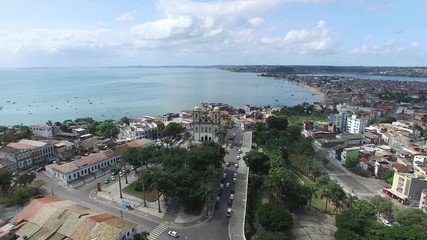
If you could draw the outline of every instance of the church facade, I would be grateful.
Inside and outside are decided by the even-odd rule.
[[[220,125],[220,109],[217,107],[214,108],[213,111],[202,111],[200,107],[196,106],[193,110],[193,140],[197,142],[210,141],[218,142],[218,138],[215,134]]]

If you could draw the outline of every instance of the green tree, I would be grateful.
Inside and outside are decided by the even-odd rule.
[[[1,170],[0,168],[0,182],[1,190],[4,192],[8,191],[8,190],[10,187],[12,179],[12,174],[11,172],[6,170],[2,168]]]
[[[294,223],[292,215],[286,207],[282,205],[278,204],[271,203],[267,203],[262,205],[257,212],[258,218],[261,225],[266,229],[270,231],[288,231],[292,229]]]
[[[357,234],[356,233],[351,231],[351,230],[346,229],[338,228],[334,235],[335,239],[338,240],[358,240],[362,238]]]
[[[360,162],[358,158],[349,158],[345,159],[345,161],[344,166],[349,169],[353,169],[356,168],[356,167],[359,163]]]
[[[24,186],[17,186],[9,196],[7,204],[9,206],[13,206],[17,205],[22,206],[26,203],[34,196],[38,193],[36,191],[32,186],[26,185]]]
[[[185,130],[180,124],[175,122],[171,122],[164,128],[164,132],[167,136],[171,136],[175,138],[177,135]]]
[[[268,232],[262,232],[262,233],[258,235],[256,239],[261,240],[285,240],[290,239],[282,232],[270,232],[266,231]]]
[[[227,135],[228,130],[226,126],[221,124],[218,128],[217,130],[216,128],[215,134],[218,138],[220,144],[223,144],[225,141],[225,139]]]
[[[252,150],[246,154],[243,159],[247,165],[251,170],[251,172],[259,174],[264,174],[268,173],[270,166],[270,158],[265,153],[256,151]]]
[[[106,138],[110,138],[113,137],[119,133],[118,129],[114,123],[110,120],[106,120],[98,125],[97,127],[96,125],[96,135],[101,136]]]
[[[420,209],[416,208],[410,208],[408,209],[404,209],[397,213],[396,217],[396,221],[401,225],[420,228],[425,232],[427,232],[427,214],[426,214]]]
[[[312,201],[313,196],[317,198],[318,197],[316,191],[317,193],[318,188],[317,185],[313,184],[308,184],[310,185],[304,185],[304,189],[307,195],[308,201],[308,207],[310,210]]]
[[[19,184],[25,185],[29,184],[36,178],[36,174],[34,173],[26,173],[28,174],[23,174],[18,177],[17,182]]]
[[[358,198],[355,195],[348,193],[346,199],[346,203],[348,208],[350,208],[350,209],[355,207],[357,203]]]
[[[389,184],[391,185],[393,183],[393,179],[395,171],[391,170],[387,170],[382,173],[380,178],[385,181]]]
[[[286,130],[288,126],[288,119],[284,117],[277,117],[273,115],[269,117],[268,117],[266,122],[269,128],[273,128],[279,130],[286,131]]]
[[[383,214],[385,214],[387,217],[389,219],[393,209],[393,204],[390,199],[383,197],[379,195],[375,195],[375,196],[368,200],[370,200],[370,201],[374,206],[378,215]]]
[[[375,221],[375,217],[373,216],[365,215],[364,211],[362,209],[354,208],[352,209],[346,209],[342,211],[336,215],[336,225],[338,229],[348,230],[361,236],[364,236],[370,227]],[[336,238],[339,239],[341,238]]]
[[[121,118],[120,121],[121,122],[129,126],[130,124],[130,119],[127,117],[125,116]]]
[[[418,230],[418,228],[409,226],[398,226],[388,227],[379,225],[377,226],[373,225],[373,227],[369,228],[366,235],[363,239],[365,240],[369,240],[373,239],[378,240],[415,240],[426,239],[426,233]]]

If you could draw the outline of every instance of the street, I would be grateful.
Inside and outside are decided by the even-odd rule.
[[[130,210],[121,209],[114,206],[99,202],[88,195],[95,190],[98,182],[104,183],[105,177],[101,177],[93,181],[88,183],[77,189],[64,188],[55,181],[43,173],[37,173],[37,177],[43,179],[46,183],[42,188],[48,193],[73,201],[102,212],[108,212],[117,216],[129,220],[138,224],[138,231],[145,231],[152,232],[150,239],[166,240],[172,238],[166,234],[170,229],[178,232],[181,239],[192,239],[196,240],[200,239],[209,240],[228,240],[230,235],[229,231],[236,231],[233,229],[229,229],[230,218],[226,216],[227,207],[227,202],[229,198],[231,189],[235,187],[233,181],[233,174],[238,171],[233,164],[244,160],[236,160],[236,156],[243,140],[243,131],[239,128],[230,130],[230,133],[236,133],[235,141],[237,146],[232,147],[225,157],[225,161],[232,163],[229,167],[225,167],[225,171],[227,175],[225,182],[230,182],[230,188],[224,188],[221,195],[219,208],[214,211],[212,216],[208,221],[187,227],[170,227],[168,222],[157,221],[135,214]],[[243,195],[236,192],[236,198],[233,204],[235,206],[237,202],[244,203],[244,199],[237,199],[237,196]],[[244,178],[243,174],[238,174],[236,185],[239,184],[240,179]],[[243,216],[239,216],[241,219]],[[241,233],[241,229],[238,229]]]

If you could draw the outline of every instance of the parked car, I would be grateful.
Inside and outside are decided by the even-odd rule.
[[[228,207],[229,206],[232,206],[233,202],[232,198],[231,200],[230,198],[227,202]]]
[[[46,169],[45,168],[44,166],[37,168],[38,169],[35,171],[40,172]]]
[[[125,170],[126,173],[130,173],[130,170],[128,169]]]
[[[230,194],[230,200],[233,200],[234,198],[234,194]]]
[[[236,160],[240,160],[240,155],[237,155]]]
[[[226,179],[227,177],[227,173],[223,173],[223,178]]]
[[[237,178],[237,174],[236,172],[232,175],[236,178]]]
[[[384,219],[383,221],[382,219],[382,223],[387,226],[391,227],[392,225],[388,220]]]
[[[232,211],[232,209],[230,208],[228,208],[226,214],[227,217],[231,217]]]
[[[226,162],[226,167],[230,167],[230,162]]]
[[[239,166],[237,163],[233,166],[236,168],[240,167]]]
[[[221,196],[222,192],[221,188],[218,192],[218,196]]]
[[[174,238],[178,238],[179,236],[177,232],[175,231],[168,231],[168,235],[174,237]]]
[[[239,148],[238,153],[241,154],[242,152],[241,148],[240,150]]]
[[[111,181],[115,181],[116,179],[116,177],[115,176],[111,176]]]
[[[110,181],[110,179],[106,178],[104,182],[106,184],[108,184]]]
[[[226,184],[226,188],[229,188],[230,187],[230,183],[228,181]]]
[[[119,175],[120,177],[124,176],[124,172],[119,172]]]
[[[221,182],[220,187],[221,190],[224,189],[224,184],[222,183]]]
[[[235,188],[233,187],[230,191],[230,193],[234,194],[235,192]]]
[[[131,170],[135,170],[135,166],[131,166]]]
[[[237,179],[235,176],[233,179],[233,183],[234,183],[238,180]]]

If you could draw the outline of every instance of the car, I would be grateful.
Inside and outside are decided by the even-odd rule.
[[[236,160],[240,160],[240,155],[237,155]]]
[[[388,220],[384,219],[383,221],[382,219],[382,223],[387,226],[391,227],[392,225]]]
[[[227,177],[227,173],[223,173],[223,178],[226,179]]]
[[[226,188],[229,188],[230,187],[230,183],[228,181],[226,184]]]
[[[218,192],[218,196],[221,196],[222,192],[221,188]]]
[[[235,192],[235,188],[233,187],[230,191],[230,193],[234,194]]]
[[[238,180],[237,179],[235,176],[233,179],[233,183],[234,183]]]
[[[227,202],[228,207],[229,206],[232,206],[233,202],[232,198],[231,200],[230,198]]]
[[[222,190],[223,188],[224,190],[224,185],[225,184],[221,183],[219,188]]]
[[[124,172],[119,172],[119,176],[122,177],[124,174]]]
[[[174,237],[174,238],[178,238],[179,236],[177,232],[175,231],[174,231],[170,230],[172,231],[168,231],[168,235]]]
[[[239,148],[238,153],[241,154],[242,152],[241,148],[240,150]]]
[[[127,169],[126,168],[125,173],[130,173],[130,171],[131,170]]]
[[[234,198],[234,194],[230,194],[230,199],[233,200]]]
[[[110,181],[110,179],[106,178],[104,182],[106,184],[108,184]]]
[[[234,167],[237,168],[240,166],[236,163],[235,165],[234,163]]]
[[[220,202],[220,197],[218,195],[216,198],[217,203],[219,200]]]
[[[215,209],[218,209],[220,204],[221,203],[217,201],[215,204]]]
[[[232,211],[232,209],[230,208],[228,208],[226,214],[227,217],[231,217]]]
[[[236,172],[232,175],[236,178],[237,178],[237,174]]]
[[[226,167],[230,167],[230,162],[226,162]]]
[[[111,176],[111,181],[115,181],[116,179],[116,177],[115,176]]]
[[[46,169],[45,168],[44,166],[37,168],[38,169],[35,171],[40,172]]]
[[[135,170],[135,166],[131,166],[131,170]]]

